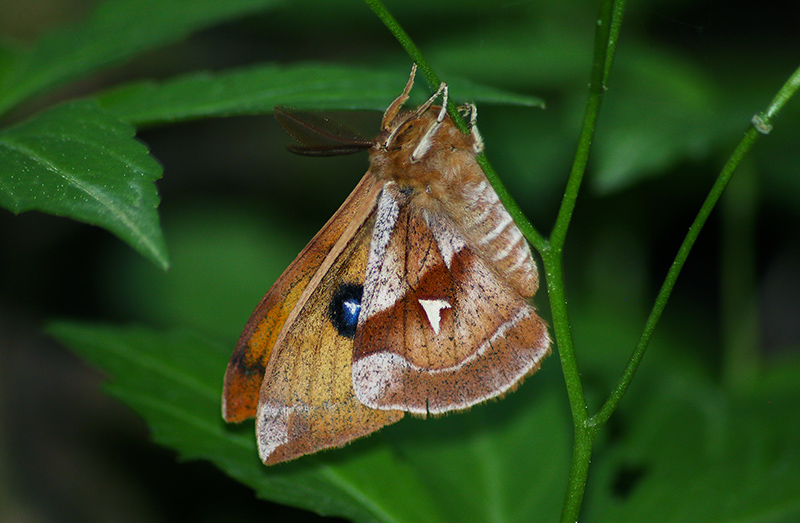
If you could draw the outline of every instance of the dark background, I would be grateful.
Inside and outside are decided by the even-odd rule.
[[[367,168],[366,156],[325,159],[294,158],[283,150],[289,140],[269,116],[216,119],[141,130],[139,135],[163,165],[161,216],[172,261],[170,272],[162,273],[104,230],[33,212],[16,216],[0,210],[0,519],[11,521],[223,521],[315,517],[302,512],[268,505],[206,463],[177,463],[173,452],[151,444],[145,426],[132,412],[101,393],[102,376],[42,333],[43,324],[57,317],[194,328],[233,342],[255,304],[271,282],[343,200]],[[798,63],[800,8],[793,2],[631,1],[589,171],[567,245],[566,282],[574,319],[641,321],[702,199],[755,112],[762,110]],[[575,146],[589,74],[595,5],[587,2],[387,2],[444,79],[450,74],[546,99],[548,110],[481,106],[479,120],[491,161],[540,232],[551,228]],[[797,349],[800,344],[800,173],[797,141],[800,113],[794,99],[770,136],[760,141],[730,188],[740,197],[728,203],[726,218],[715,212],[682,275],[659,332],[691,341],[692,353],[718,380],[733,379],[725,371],[731,344],[751,340],[767,363]],[[410,64],[397,44],[363,4],[353,2],[287,5],[278,12],[220,26],[54,94],[68,99],[132,78],[165,78],[199,69],[222,69],[261,62],[326,61],[359,64]],[[85,17],[93,2],[1,0],[0,32],[4,38],[23,43],[50,29]],[[378,113],[338,115],[369,136],[378,127]],[[756,320],[755,331],[737,331],[737,313]],[[25,114],[53,101],[50,97],[28,104]],[[536,304],[547,312],[546,296],[540,292]],[[586,346],[577,326],[578,356]]]

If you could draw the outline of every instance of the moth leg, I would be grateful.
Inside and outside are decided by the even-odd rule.
[[[428,129],[417,145],[411,156],[411,162],[414,163],[420,160],[427,152],[431,147],[433,137],[441,126],[446,115],[448,98],[448,88],[446,84],[442,83],[436,93],[424,104],[420,108],[426,110],[429,108],[435,98],[442,94],[442,104],[436,120]],[[416,112],[421,114],[421,110]]]
[[[473,150],[477,155],[484,151],[484,144],[482,136],[479,131],[476,124],[477,118],[477,108],[473,103],[469,103],[459,106],[458,111],[465,118],[469,117],[469,124],[473,141]]]
[[[384,150],[390,148],[399,132],[406,128],[406,124],[411,121],[418,119],[432,104],[435,99],[441,94],[444,100],[443,107],[446,107],[447,97],[447,87],[445,83],[441,83],[438,90],[424,103],[416,109],[413,113],[409,113],[404,116],[401,122],[396,125],[383,143]],[[437,120],[438,125],[441,125],[445,113],[441,111]],[[414,156],[419,148],[418,146],[411,158],[412,163],[418,161],[419,157]],[[386,130],[391,122],[384,121],[384,130]],[[429,143],[423,152],[426,152],[430,145]]]

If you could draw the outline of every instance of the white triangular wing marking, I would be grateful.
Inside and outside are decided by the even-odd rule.
[[[436,299],[432,300],[428,299],[419,299],[418,301],[423,308],[430,324],[437,335],[439,334],[441,319],[441,310],[453,307],[449,302],[441,299]]]

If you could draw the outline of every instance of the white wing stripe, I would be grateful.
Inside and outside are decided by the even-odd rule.
[[[395,253],[390,253],[387,249],[392,233],[396,226],[399,213],[399,204],[390,192],[388,183],[382,192],[377,205],[375,224],[373,230],[365,276],[362,300],[362,310],[359,316],[359,324],[363,324],[368,318],[384,310],[391,308],[406,292],[406,283],[402,281],[401,272],[397,270],[399,261],[395,259]]]

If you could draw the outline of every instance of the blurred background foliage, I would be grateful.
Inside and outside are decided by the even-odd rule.
[[[295,158],[283,150],[289,140],[270,117],[261,115],[208,119],[140,128],[138,135],[163,166],[160,215],[172,266],[164,272],[105,231],[41,213],[0,213],[0,503],[0,515],[19,521],[243,521],[317,516],[262,502],[205,462],[175,463],[175,452],[150,444],[147,427],[137,416],[99,391],[102,377],[41,332],[45,321],[64,318],[187,329],[231,347],[255,304],[288,263],[335,210],[366,170],[366,156],[321,159]],[[794,100],[746,160],[696,246],[633,386],[601,439],[592,467],[584,514],[592,521],[733,521],[795,521],[798,516],[800,369],[797,358],[800,341],[800,105]],[[643,0],[630,2],[586,180],[567,244],[565,275],[578,356],[592,410],[597,408],[619,375],[674,254],[712,181],[756,112],[761,111],[798,63],[800,3]],[[551,228],[571,162],[586,95],[597,5],[584,1],[406,0],[387,4],[444,80],[454,76],[546,100],[547,109],[481,104],[478,122],[494,167],[540,232]],[[14,123],[57,101],[82,96],[131,80],[163,79],[200,70],[219,71],[266,62],[293,63],[299,60],[407,70],[410,60],[370,11],[360,1],[286,1],[274,9],[225,22],[29,101],[5,118]],[[566,479],[570,432],[557,355],[514,396],[465,416],[505,415],[543,396],[530,432],[513,427],[522,452],[552,456],[553,466],[524,471],[554,493],[549,499],[522,487],[498,520],[547,521],[557,516]],[[0,44],[25,47],[55,29],[85,20],[96,2],[73,0],[0,1]],[[336,113],[367,136],[378,128],[379,112]],[[388,441],[429,438],[413,420],[405,429],[386,430]],[[460,431],[458,416],[436,421],[453,433]],[[541,292],[535,301],[547,317],[546,294]],[[411,461],[428,459],[418,448]]]

